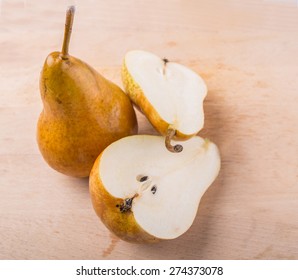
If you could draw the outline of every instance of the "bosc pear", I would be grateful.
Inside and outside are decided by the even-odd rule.
[[[165,144],[169,151],[179,153],[183,148],[181,144],[172,145],[171,140],[173,139],[181,141],[186,140],[194,136],[202,129],[204,122],[203,101],[207,93],[207,88],[205,82],[198,74],[187,67],[164,58],[163,59],[152,53],[140,50],[132,50],[125,55],[122,70],[122,80],[126,92],[138,109],[145,115],[152,125],[161,135],[165,136]]]
[[[179,153],[170,153],[164,145],[164,136],[136,135],[123,138],[113,143],[105,149],[97,159],[89,177],[89,187],[93,206],[97,214],[108,229],[124,240],[132,242],[155,242],[161,240],[174,239],[186,232],[193,223],[202,196],[218,175],[220,167],[220,156],[216,145],[208,140],[196,136],[185,142],[184,149]]]
[[[91,67],[79,59],[69,55],[68,48],[75,10],[73,6],[67,9],[64,39],[62,51],[49,54],[45,61],[40,78],[40,90],[44,108],[39,117],[37,129],[37,141],[43,157],[52,168],[67,175],[78,177],[85,177],[89,175],[94,162],[99,154],[111,143],[123,137],[137,133],[137,119],[131,102],[125,93],[117,86],[106,79]]]

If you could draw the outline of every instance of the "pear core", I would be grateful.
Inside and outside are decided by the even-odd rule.
[[[196,136],[185,142],[183,151],[177,154],[169,153],[164,144],[164,138],[159,136],[137,135],[123,138],[111,144],[101,155],[97,173],[106,191],[113,197],[125,200],[130,199],[131,207],[127,210],[133,213],[136,223],[147,233],[159,239],[173,239],[187,231],[194,221],[201,197],[217,176],[220,168],[220,159],[219,152],[215,144]],[[125,215],[124,211],[119,210],[119,215]],[[120,204],[114,206],[119,208]]]

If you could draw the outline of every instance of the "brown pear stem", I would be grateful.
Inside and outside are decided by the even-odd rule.
[[[165,74],[166,70],[166,64],[170,61],[166,58],[164,58],[162,59],[164,63],[163,66],[163,70],[162,71],[164,76],[166,73]]]
[[[165,145],[166,147],[170,152],[177,153],[181,152],[183,150],[183,146],[178,144],[174,145],[174,147],[171,143],[171,139],[172,140],[176,133],[176,130],[172,128],[168,128],[165,140]]]
[[[65,60],[69,58],[69,52],[68,54],[69,48],[69,44],[72,30],[73,22],[75,11],[75,6],[71,6],[67,9],[66,14],[65,28],[64,37],[61,54],[61,58]]]

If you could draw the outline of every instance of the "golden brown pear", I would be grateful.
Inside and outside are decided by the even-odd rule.
[[[49,165],[56,170],[67,175],[78,177],[88,177],[96,158],[109,144],[123,137],[137,133],[137,122],[135,112],[129,99],[123,91],[117,86],[103,77],[91,67],[82,61],[68,54],[68,47],[74,13],[74,7],[70,7],[67,12],[64,41],[62,51],[49,54],[45,61],[40,78],[40,88],[41,96],[44,107],[39,118],[37,128],[37,140],[41,153]]]

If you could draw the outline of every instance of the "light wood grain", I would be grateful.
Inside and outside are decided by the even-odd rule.
[[[70,178],[56,172],[48,167],[39,153],[35,139],[36,122],[42,106],[38,88],[38,78],[44,59],[48,53],[61,48],[66,1],[20,1],[1,1],[0,30],[0,253],[0,259],[298,259],[298,38],[298,9],[294,1],[194,1],[139,1],[135,0],[121,1],[76,1],[77,9],[70,49],[71,53],[89,63],[108,78],[121,85],[120,66],[125,52],[131,49],[145,49],[187,65],[202,75],[210,89],[204,105],[206,116],[205,128],[199,134],[209,138],[218,144],[222,157],[222,167],[219,177],[203,197],[196,220],[190,230],[178,239],[153,245],[139,245],[126,243],[113,236],[99,221],[91,206],[88,190],[88,180]],[[139,114],[140,133],[155,133],[144,117]]]

